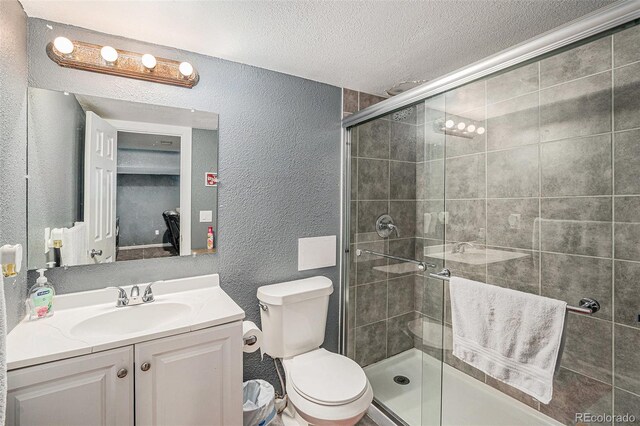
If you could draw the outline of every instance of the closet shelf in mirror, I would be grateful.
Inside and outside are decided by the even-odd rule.
[[[154,167],[140,167],[124,166],[120,166],[116,169],[118,174],[124,174],[147,175],[173,175],[180,176],[180,168],[165,168],[165,169]]]

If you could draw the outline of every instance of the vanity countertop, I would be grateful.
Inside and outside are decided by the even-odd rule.
[[[33,321],[24,319],[7,335],[7,368],[10,370],[134,344],[145,341],[206,328],[244,319],[245,313],[220,287],[218,274],[208,275],[156,282],[153,286],[154,302],[132,306],[116,308],[117,290],[105,289],[60,295],[54,298],[54,316]],[[139,284],[140,294],[144,292],[146,284]],[[131,286],[126,286],[127,296],[131,293]]]

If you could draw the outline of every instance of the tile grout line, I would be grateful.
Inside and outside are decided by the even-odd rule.
[[[538,122],[538,141],[537,145],[538,157],[538,228],[538,251],[538,294],[542,296],[542,220],[541,222],[542,214],[541,208],[542,202],[541,203],[542,190],[542,172],[541,149],[542,149],[541,142],[542,137],[541,116],[541,66],[540,61],[537,62],[538,78],[538,112],[537,116]],[[536,222],[534,218],[534,227]]]
[[[485,218],[484,241],[483,243],[486,247],[488,230],[488,185],[488,150],[489,146],[488,141],[488,136],[490,132],[489,122],[487,114],[488,112],[488,90],[487,79],[484,82],[484,122],[486,130],[483,136],[484,142],[484,148],[483,152],[484,156],[484,166],[485,170],[484,177],[484,196]],[[489,269],[487,260],[486,249],[485,252],[485,282],[488,281],[488,273]],[[487,380],[487,376],[485,373],[485,384]]]
[[[612,244],[611,291],[611,317],[612,321],[611,330],[612,334],[611,341],[611,384],[613,389],[615,389],[615,343],[616,339],[615,334],[615,321],[616,317],[615,312],[615,273],[616,267],[615,254],[615,228],[616,224],[615,219],[615,206],[616,202],[615,195],[615,77],[614,61],[615,53],[615,47],[614,38],[612,34],[611,39],[611,65],[612,69],[611,76],[611,118],[610,122],[611,128],[611,194],[611,216],[612,220],[611,239]],[[615,391],[612,391],[612,413],[615,414]]]

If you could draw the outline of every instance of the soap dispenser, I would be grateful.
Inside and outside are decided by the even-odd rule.
[[[28,298],[26,302],[29,315],[29,320],[33,320],[53,316],[53,300],[55,293],[53,286],[49,284],[47,279],[44,275],[46,269],[38,269],[37,271],[40,275],[36,281],[36,285],[33,286],[29,292]]]

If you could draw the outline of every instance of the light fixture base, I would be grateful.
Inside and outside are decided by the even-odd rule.
[[[156,65],[151,73],[142,63],[143,54],[117,49],[118,57],[115,63],[106,63],[101,54],[102,46],[73,40],[74,50],[71,55],[62,55],[55,49],[51,41],[46,48],[47,54],[52,61],[63,67],[119,76],[183,87],[191,88],[198,84],[199,76],[195,68],[190,77],[186,78],[179,72],[180,61],[156,57]]]

